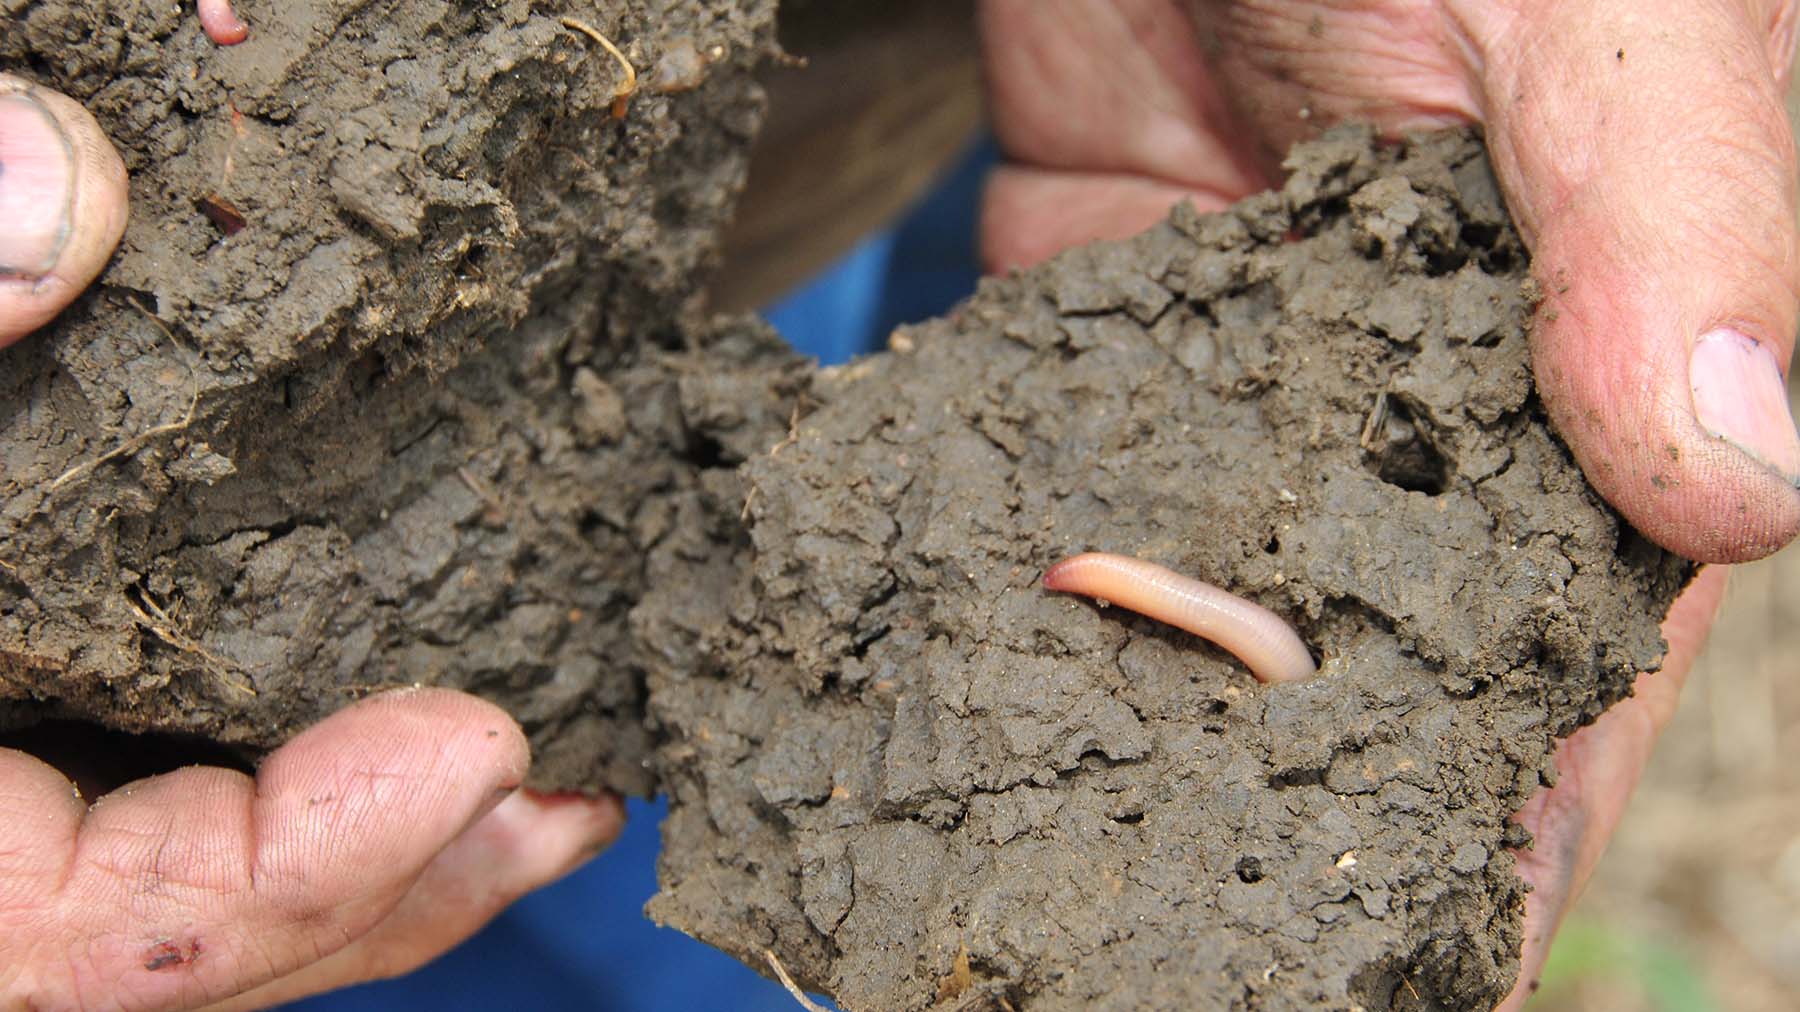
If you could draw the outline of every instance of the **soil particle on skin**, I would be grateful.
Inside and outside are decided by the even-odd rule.
[[[1548,427],[1530,384],[1525,329],[1533,304],[1526,262],[1476,138],[1450,133],[1378,147],[1368,133],[1343,129],[1292,153],[1287,187],[1208,217],[1183,209],[1139,239],[1078,249],[1032,271],[990,282],[947,318],[907,330],[894,351],[821,374],[792,438],[746,465],[749,534],[734,560],[664,553],[633,619],[649,669],[663,780],[673,799],[652,915],[763,967],[769,949],[801,983],[856,1009],[1489,1009],[1517,975],[1523,896],[1510,849],[1527,841],[1507,820],[1551,775],[1551,745],[1622,697],[1662,656],[1657,624],[1690,568],[1639,539],[1595,496]],[[1322,661],[1316,681],[1267,687],[1210,644],[1138,616],[1039,588],[1047,565],[1084,549],[1137,554],[1238,592],[1289,618]]]
[[[742,179],[763,99],[749,72],[773,50],[773,0],[652,0],[595,4],[297,0],[248,9],[249,40],[226,49],[207,41],[189,3],[24,1],[5,4],[0,66],[81,100],[105,126],[131,170],[132,224],[100,284],[52,326],[0,355],[0,725],[63,715],[267,748],[360,695],[394,684],[432,683],[472,689],[509,706],[533,737],[537,787],[651,789],[641,675],[626,617],[644,586],[647,549],[689,537],[684,517],[700,487],[782,436],[798,365],[767,329],[700,322],[693,299]],[[591,39],[560,24],[571,15],[607,34],[651,83],[672,58],[682,87],[644,87],[614,116],[622,68]]]

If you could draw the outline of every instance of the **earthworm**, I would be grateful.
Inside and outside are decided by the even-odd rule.
[[[1141,559],[1109,553],[1086,552],[1052,566],[1043,576],[1045,589],[1055,592],[1073,592],[1116,604],[1203,637],[1232,653],[1262,682],[1282,682],[1308,678],[1317,671],[1305,644],[1282,618],[1271,611],[1217,587]]]
[[[198,0],[197,4],[199,20],[208,37],[219,46],[231,46],[245,41],[249,32],[248,26],[235,14],[231,6],[231,0]]]

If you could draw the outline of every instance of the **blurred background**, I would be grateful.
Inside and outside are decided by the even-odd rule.
[[[981,177],[997,156],[982,128],[976,53],[968,0],[834,2],[800,0],[784,5],[782,43],[809,66],[767,71],[772,110],[713,290],[714,305],[725,310],[760,308],[790,341],[829,364],[881,346],[894,326],[939,314],[972,291],[978,272],[973,243]],[[1792,1012],[1800,1009],[1800,609],[1800,550],[1736,569],[1724,612],[1686,690],[1684,701],[1587,893],[1566,921],[1530,1012]],[[306,1012],[509,1007],[640,1012],[704,1009],[782,1012],[800,1007],[780,987],[711,948],[650,924],[640,910],[654,890],[661,802],[632,802],[630,827],[618,845],[562,884],[529,897],[464,946],[409,978],[357,988],[290,1006]],[[1790,92],[1790,119],[1800,123],[1800,104]]]

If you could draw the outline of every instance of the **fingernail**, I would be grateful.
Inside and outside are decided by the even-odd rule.
[[[69,237],[74,181],[73,147],[50,111],[26,93],[0,94],[0,275],[37,279],[53,270]]]
[[[1690,380],[1697,419],[1710,434],[1728,441],[1791,483],[1800,484],[1800,442],[1789,406],[1785,382],[1773,353],[1764,345],[1731,328],[1721,328],[1704,335],[1694,347],[1690,362]]]
[[[466,831],[487,817],[508,800],[518,794],[520,784],[516,781],[499,785],[477,804],[459,832]]]
[[[577,792],[551,792],[541,793],[527,789],[523,793],[545,813],[571,808],[578,809],[588,820],[588,837],[580,852],[580,860],[584,861],[608,847],[616,840],[622,827],[622,809],[616,796],[606,792],[596,795]]]

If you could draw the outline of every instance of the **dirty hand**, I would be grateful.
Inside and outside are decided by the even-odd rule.
[[[624,817],[616,799],[550,798],[517,789],[530,760],[524,735],[504,711],[460,692],[421,688],[378,695],[340,711],[270,755],[251,776],[220,768],[193,766],[131,783],[85,803],[62,771],[21,752],[0,748],[0,1008],[256,1008],[415,968],[466,938],[521,894],[562,876],[616,837]]]
[[[616,837],[624,817],[616,799],[548,798],[517,790],[530,759],[522,731],[502,710],[458,692],[423,690],[377,696],[337,713],[267,757],[253,778],[234,771],[196,766],[136,781],[86,804],[60,770],[23,752],[0,748],[0,1008],[134,1008],[257,1007],[414,968],[467,937],[519,895],[559,877]],[[119,239],[127,216],[124,166],[92,118],[71,100],[0,73],[0,347],[44,325],[94,279]],[[81,756],[84,764],[105,765],[105,756]]]
[[[1767,556],[1800,533],[1800,443],[1786,404],[1784,375],[1800,310],[1794,150],[1782,103],[1795,41],[1793,0],[1359,0],[1120,0],[1040,5],[1032,0],[983,0],[981,16],[994,127],[1011,162],[994,175],[983,212],[983,254],[991,269],[1028,265],[1081,241],[1129,236],[1156,222],[1180,199],[1212,211],[1279,182],[1279,154],[1293,141],[1341,120],[1372,121],[1386,132],[1484,122],[1495,168],[1547,294],[1531,337],[1536,380],[1555,423],[1593,483],[1641,532],[1681,555],[1713,563]],[[1524,973],[1507,1009],[1523,1003],[1560,917],[1592,869],[1669,714],[1723,592],[1724,571],[1712,568],[1677,603],[1664,627],[1671,651],[1663,672],[1641,680],[1639,694],[1559,746],[1560,785],[1536,797],[1519,816],[1537,841],[1519,860],[1530,883]]]

